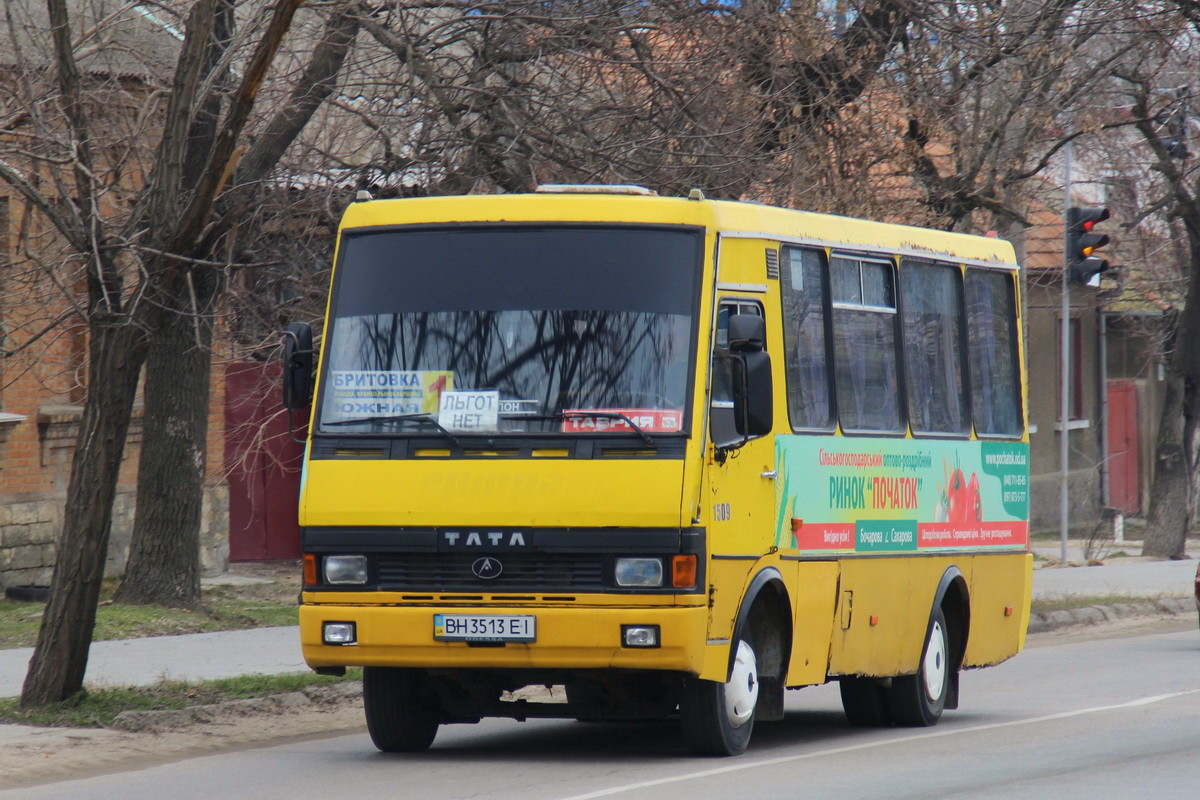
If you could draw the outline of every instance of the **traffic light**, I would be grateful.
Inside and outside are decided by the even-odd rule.
[[[1163,110],[1156,114],[1154,120],[1157,126],[1159,142],[1171,158],[1186,159],[1192,157],[1189,149],[1190,87],[1181,85],[1174,90],[1176,101],[1172,108]]]
[[[1109,210],[1103,207],[1097,208],[1069,207],[1067,216],[1065,234],[1066,265],[1070,282],[1077,284],[1087,285],[1096,276],[1108,269],[1108,262],[1093,254],[1110,241],[1108,235],[1092,232],[1093,227],[1098,223],[1109,219]]]

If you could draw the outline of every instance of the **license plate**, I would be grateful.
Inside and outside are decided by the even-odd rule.
[[[520,642],[531,642],[536,640],[536,618],[532,615],[482,615],[436,614],[434,618],[434,639],[439,641]]]

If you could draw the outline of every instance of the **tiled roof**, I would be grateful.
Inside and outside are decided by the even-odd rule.
[[[1111,289],[1104,302],[1104,309],[1109,313],[1142,316],[1156,316],[1181,307],[1184,299],[1179,286],[1146,281],[1138,273],[1124,275],[1119,285],[1109,284],[1102,276],[1101,289]]]
[[[171,74],[178,53],[180,21],[162,4],[142,4],[119,0],[68,0],[67,5],[80,70],[90,74],[118,77],[146,78]],[[4,0],[6,13],[0,16],[0,67],[38,69],[48,67],[52,59],[52,46],[47,8],[44,0]]]

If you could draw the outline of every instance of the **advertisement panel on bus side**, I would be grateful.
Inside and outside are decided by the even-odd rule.
[[[776,547],[805,554],[895,553],[971,549],[1023,549],[1028,545],[1029,473],[1029,445],[1018,442],[949,441],[869,438],[841,438],[785,435],[776,438],[777,494]]]

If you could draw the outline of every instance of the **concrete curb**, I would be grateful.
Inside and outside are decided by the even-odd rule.
[[[1187,597],[1132,600],[1129,602],[1032,613],[1029,622],[1028,633],[1032,634],[1048,632],[1074,626],[1102,624],[1119,620],[1144,617],[1177,615],[1196,612],[1195,599]]]
[[[109,727],[128,732],[161,732],[201,723],[219,723],[228,718],[309,710],[341,704],[361,698],[362,684],[358,680],[329,685],[309,687],[301,691],[274,694],[256,698],[231,700],[179,709],[144,711],[126,711],[119,713]]]

